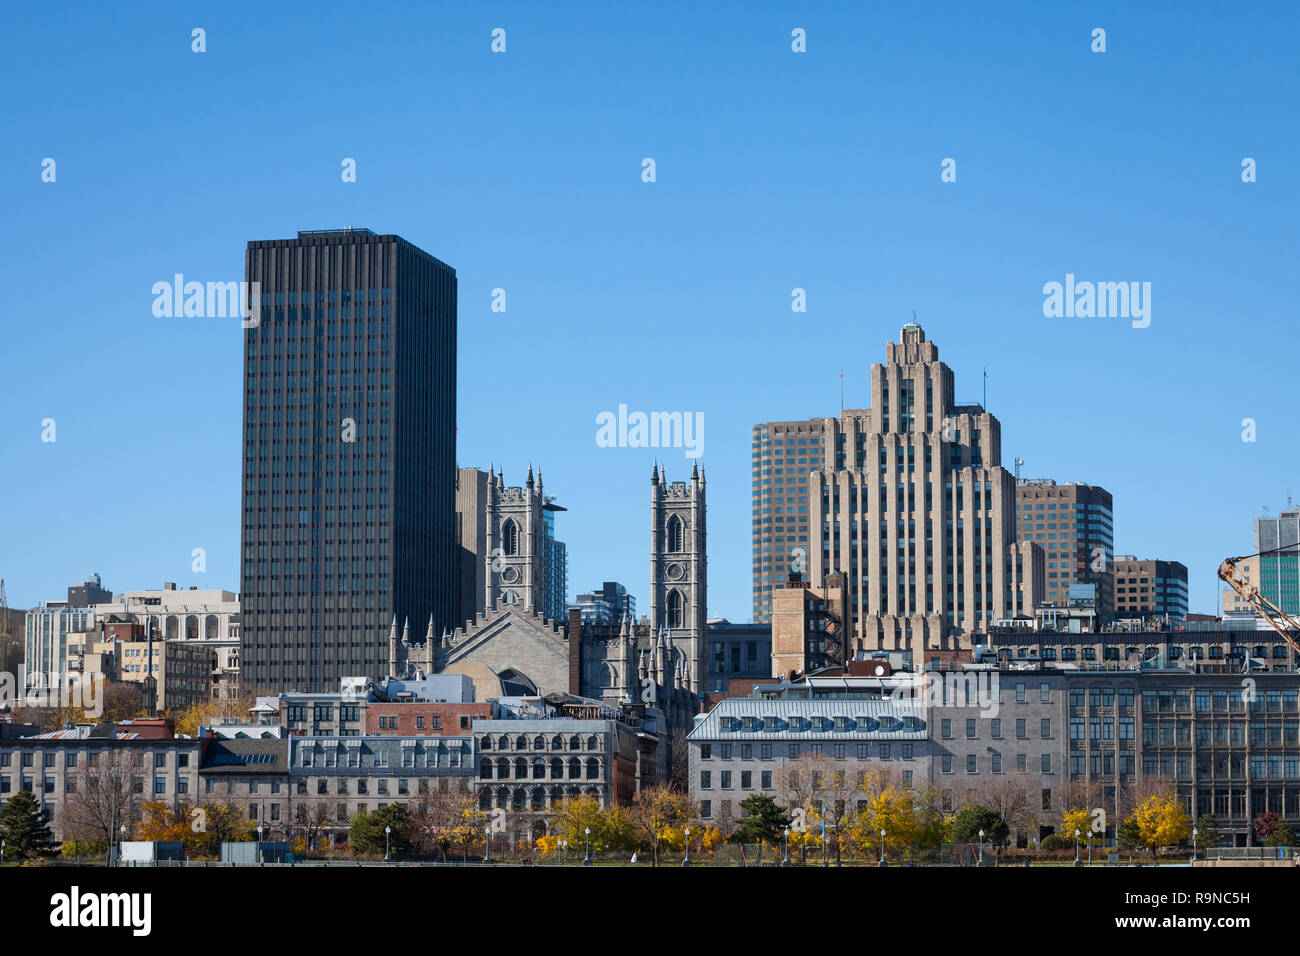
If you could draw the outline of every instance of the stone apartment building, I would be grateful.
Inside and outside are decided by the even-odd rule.
[[[928,785],[935,750],[928,737],[924,702],[910,695],[896,694],[899,682],[848,678],[828,678],[821,682],[757,686],[753,697],[724,699],[698,722],[688,737],[690,797],[698,802],[701,819],[726,825],[743,817],[740,802],[752,794],[767,793],[784,805],[790,799],[782,778],[785,769],[805,758],[821,758],[826,772],[843,773],[850,779],[863,772],[883,773],[903,787]]]
[[[28,737],[0,741],[0,806],[21,789],[32,793],[49,816],[55,839],[105,839],[105,833],[76,820],[90,816],[78,809],[90,800],[91,784],[117,775],[129,781],[122,790],[121,823],[130,828],[138,820],[143,803],[156,800],[174,804],[200,796],[199,771],[205,744],[203,740],[172,737],[167,721],[139,720],[77,727]]]

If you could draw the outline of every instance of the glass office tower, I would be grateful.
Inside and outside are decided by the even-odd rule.
[[[387,671],[389,626],[394,616],[421,639],[432,616],[436,633],[454,625],[454,515],[457,279],[453,269],[399,237],[354,228],[300,232],[296,239],[249,241],[246,253],[247,288],[261,308],[256,321],[246,319],[242,459],[242,676],[245,692],[335,691],[342,676],[381,676]]]

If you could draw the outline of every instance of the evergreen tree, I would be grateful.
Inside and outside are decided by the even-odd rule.
[[[0,810],[0,839],[5,840],[5,859],[26,859],[51,854],[55,849],[53,837],[48,825],[48,816],[39,806],[33,794],[25,790],[18,790]]]
[[[978,841],[980,829],[984,830],[984,842],[999,846],[1005,844],[1010,834],[1009,827],[997,811],[977,804],[971,804],[962,808],[953,819],[951,834],[952,841],[956,843],[974,843]]]
[[[744,815],[737,825],[735,836],[739,841],[755,843],[761,840],[774,845],[783,839],[783,830],[791,825],[791,819],[788,813],[776,803],[773,797],[767,794],[754,794],[739,802]]]

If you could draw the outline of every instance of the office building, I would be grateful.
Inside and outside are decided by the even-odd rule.
[[[1116,617],[1166,617],[1171,621],[1181,621],[1188,612],[1187,567],[1180,562],[1151,559],[1141,560],[1132,555],[1116,555],[1112,567],[1114,585]]]
[[[956,401],[953,373],[917,324],[904,326],[899,341],[886,344],[886,362],[871,367],[871,408],[844,410],[838,419],[825,418],[821,436],[821,458],[808,476],[809,523],[806,563],[809,585],[823,588],[830,573],[844,574],[848,592],[847,650],[949,650],[970,647],[999,620],[1030,613],[1041,597],[1043,552],[1036,543],[1015,541],[1015,480],[1001,465],[1000,422],[980,405]]]
[[[1267,516],[1256,519],[1256,550],[1258,554],[1258,586],[1263,596],[1290,615],[1300,614],[1300,510],[1285,510],[1275,517]]]
[[[1045,567],[1043,600],[1057,606],[1067,606],[1070,600],[1070,586],[1074,584],[1094,584],[1096,588],[1095,610],[1101,621],[1110,620],[1114,611],[1113,579],[1108,572],[1113,553],[1113,503],[1111,494],[1103,488],[1075,482],[1059,484],[1050,479],[1019,479],[1016,486],[1016,535],[1018,540],[1035,542],[1043,548]]]
[[[590,593],[578,594],[571,607],[581,612],[583,622],[589,624],[616,624],[626,617],[636,620],[636,598],[619,582],[603,582],[600,589]]]
[[[241,671],[246,691],[332,689],[343,675],[382,674],[388,659],[383,638],[392,617],[434,622],[439,631],[455,626],[455,525],[456,276],[453,269],[396,235],[377,235],[364,228],[300,232],[298,238],[249,242],[246,257],[247,280],[261,314],[245,323],[243,475]]]

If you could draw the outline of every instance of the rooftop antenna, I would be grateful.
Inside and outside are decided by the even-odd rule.
[[[987,381],[988,377],[986,367],[983,372],[983,396],[982,409],[987,412]]]
[[[845,411],[844,410],[844,373],[842,369],[840,373],[841,395],[841,412]]]

